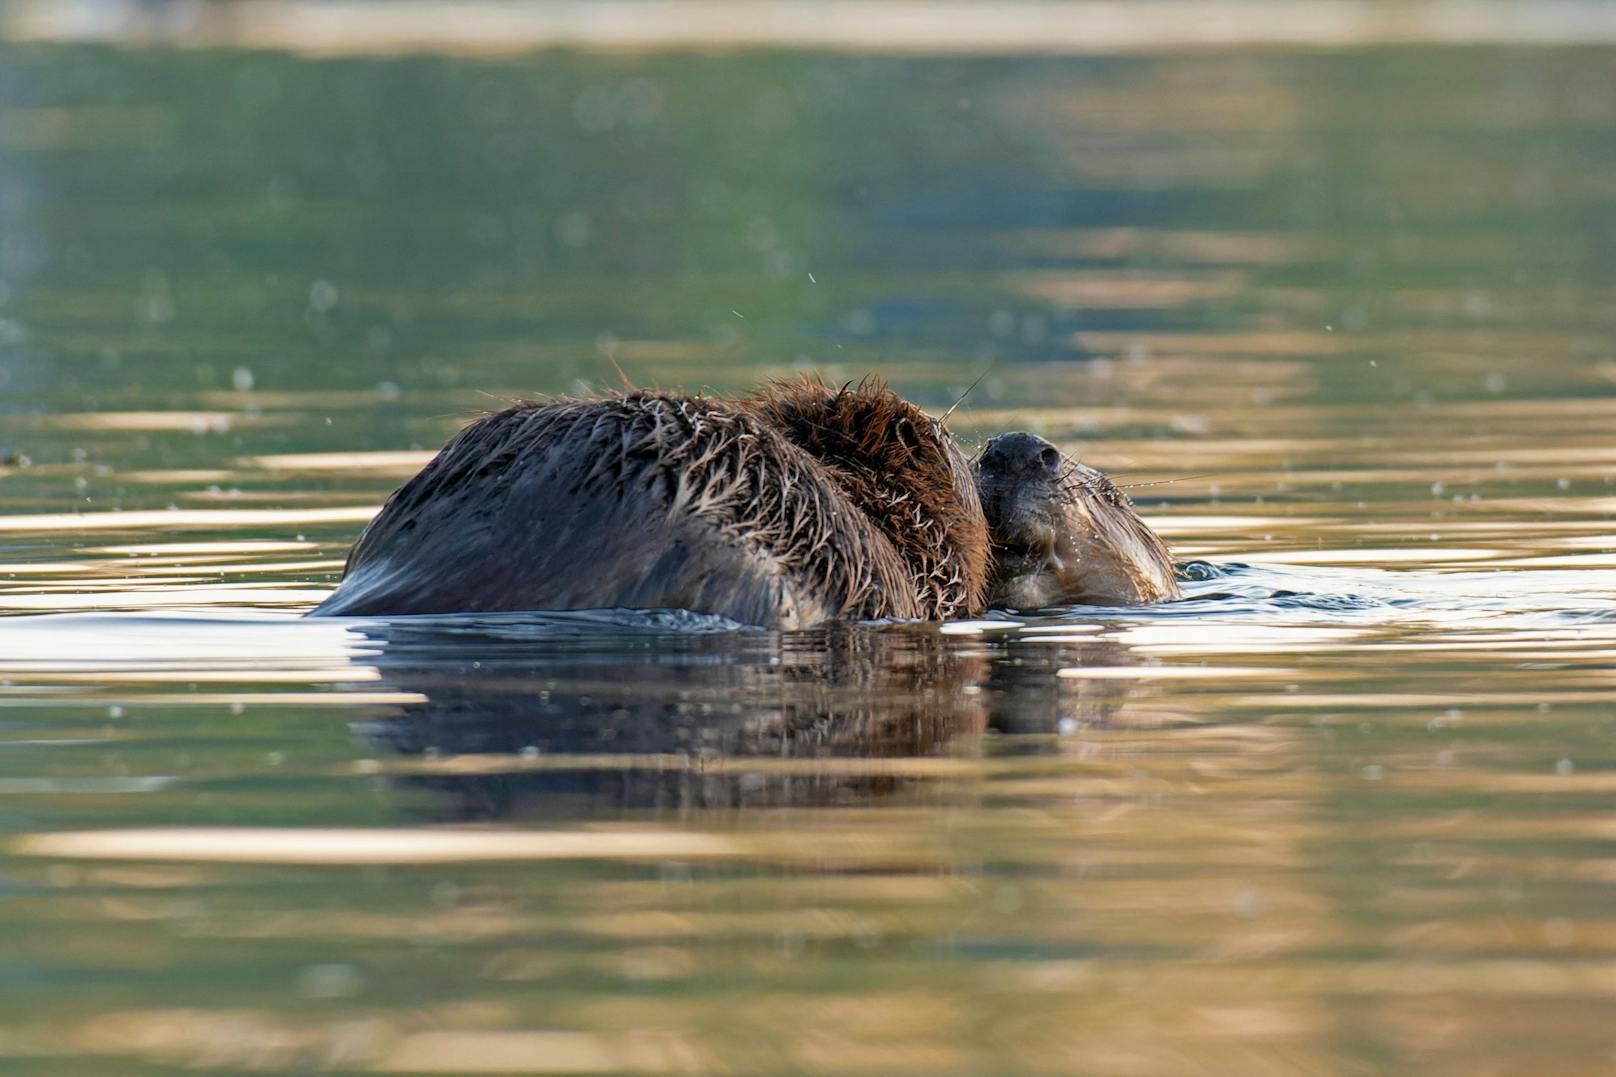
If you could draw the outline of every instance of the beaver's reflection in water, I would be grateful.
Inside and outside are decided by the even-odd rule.
[[[834,626],[808,632],[694,631],[677,617],[548,615],[498,618],[401,618],[356,626],[382,648],[374,663],[388,687],[426,697],[364,725],[361,732],[380,749],[418,761],[422,771],[396,779],[407,786],[435,791],[432,812],[441,819],[594,817],[624,810],[678,811],[733,807],[830,805],[866,801],[949,772],[948,760],[980,752],[980,733],[1053,734],[1103,722],[1119,707],[1127,690],[1116,680],[1088,686],[1056,677],[1062,666],[1133,664],[1126,647],[1111,640],[1058,643],[946,635],[926,625]],[[1030,738],[1025,750],[1052,750]]]

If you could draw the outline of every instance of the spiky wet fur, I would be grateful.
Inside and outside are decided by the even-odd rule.
[[[988,574],[989,544],[985,522],[968,462],[940,424],[881,382],[867,379],[856,386],[833,389],[816,379],[771,384],[754,400],[757,407],[777,429],[827,467],[844,491],[895,547],[911,573],[922,616],[938,620],[980,610]]]
[[[352,550],[341,586],[316,613],[357,614],[588,608],[685,608],[758,624],[793,627],[839,618],[940,617],[974,609],[986,583],[987,538],[967,465],[945,432],[879,383],[836,391],[804,381],[737,401],[658,391],[635,391],[600,399],[522,403],[474,422],[389,500]],[[952,513],[936,484],[944,475],[962,502]]]

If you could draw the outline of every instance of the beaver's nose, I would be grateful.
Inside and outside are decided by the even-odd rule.
[[[981,468],[997,474],[1020,474],[1042,470],[1057,472],[1061,465],[1061,453],[1051,442],[1039,436],[1025,432],[1009,432],[995,437],[988,442],[980,458]]]

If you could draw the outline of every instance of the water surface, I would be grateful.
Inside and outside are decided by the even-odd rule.
[[[11,927],[0,949],[0,1069],[33,1073],[121,1072],[1602,1073],[1616,1065],[1616,821],[1616,345],[1616,51],[1573,47],[1218,51],[1131,57],[908,58],[763,52],[310,59],[268,52],[0,44],[0,619],[0,885]],[[1119,478],[1192,569],[1183,603],[775,635],[691,618],[576,615],[307,621],[364,520],[462,421],[510,396],[585,391],[616,379],[609,357],[640,383],[728,389],[812,369],[838,380],[875,372],[937,412],[987,370],[954,422],[967,442],[1006,428],[1035,429]]]

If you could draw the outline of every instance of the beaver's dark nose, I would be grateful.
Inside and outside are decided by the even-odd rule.
[[[1061,465],[1061,453],[1051,442],[1039,436],[1025,432],[1010,432],[996,436],[987,443],[980,458],[980,466],[983,471],[1003,475],[1019,475],[1041,471],[1058,472]]]

